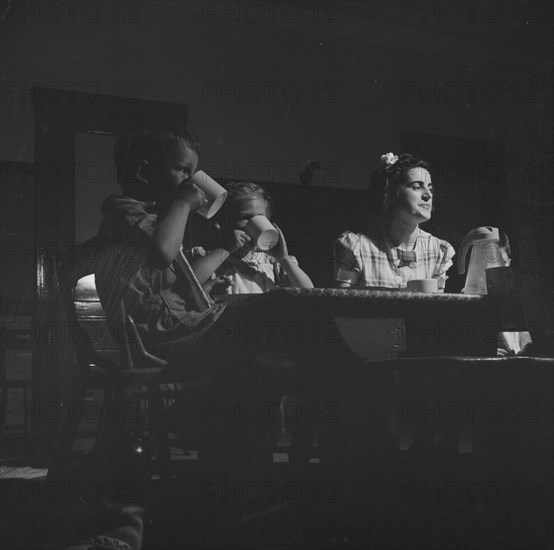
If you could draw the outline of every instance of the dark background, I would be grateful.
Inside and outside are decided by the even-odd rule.
[[[1,177],[1,295],[3,327],[26,326],[38,320],[49,293],[48,275],[41,251],[56,253],[66,246],[93,236],[100,220],[100,202],[105,195],[120,192],[114,181],[111,149],[120,125],[150,112],[170,112],[189,125],[201,138],[200,167],[223,183],[243,178],[266,184],[276,203],[275,219],[283,229],[292,251],[318,287],[332,285],[332,242],[344,229],[356,229],[365,218],[366,190],[370,174],[383,153],[409,151],[430,161],[437,194],[434,218],[422,227],[458,247],[465,234],[478,225],[496,225],[509,233],[514,259],[526,282],[528,309],[533,323],[552,337],[553,222],[552,103],[552,4],[548,2],[479,2],[472,7],[463,2],[342,1],[338,2],[218,2],[214,1],[36,2],[2,2]],[[46,368],[34,365],[35,390],[54,396],[61,382]],[[198,241],[213,233],[209,225],[197,218],[189,227],[191,239]],[[452,267],[446,291],[459,292],[465,280]],[[311,163],[320,167],[307,179],[301,173]],[[29,336],[22,345],[28,356]]]
[[[0,49],[2,76],[0,95],[0,235],[2,247],[0,293],[3,350],[1,358],[2,403],[60,402],[71,380],[59,365],[72,363],[69,350],[33,354],[33,348],[45,335],[29,331],[43,320],[49,297],[49,277],[42,259],[46,247],[52,253],[94,235],[99,219],[99,204],[105,194],[116,192],[110,149],[121,122],[142,110],[177,112],[201,138],[200,167],[223,183],[241,178],[265,183],[276,204],[275,219],[284,230],[291,249],[317,286],[330,286],[333,268],[330,244],[343,229],[357,228],[364,219],[367,183],[382,153],[409,151],[430,161],[437,194],[434,218],[422,228],[458,247],[464,235],[478,225],[494,225],[507,231],[521,277],[527,317],[543,332],[538,336],[553,343],[553,218],[553,3],[549,1],[432,2],[378,1],[246,1],[242,2],[141,0],[113,2],[1,0]],[[2,433],[24,434],[27,454],[39,454],[54,441],[55,423],[29,425],[22,414],[3,418]],[[551,522],[539,517],[537,530],[531,520],[523,528],[500,508],[498,524],[513,547],[523,547],[515,535],[527,540]],[[545,457],[525,442],[531,440],[539,447],[549,440],[550,415],[526,440],[510,439],[516,449]],[[488,439],[491,470],[486,479],[495,479],[498,462],[512,457],[493,437]],[[526,388],[516,376],[497,371],[482,388]],[[552,395],[543,377],[527,377],[531,388],[524,400],[516,393],[511,403]],[[189,225],[189,237],[195,241],[211,234],[211,226],[198,218]],[[443,388],[443,377],[419,377],[420,385]],[[453,269],[446,289],[456,293],[464,285]],[[487,529],[491,515],[484,515],[480,526],[469,520],[471,534]],[[299,174],[312,162],[319,165],[310,182]],[[479,396],[480,387],[468,390],[472,400]],[[449,522],[436,521],[449,532]],[[375,509],[385,501],[375,498]]]
[[[508,230],[515,254],[530,271],[539,271],[539,259],[551,270],[553,253],[550,232],[552,225],[552,5],[548,2],[481,2],[471,8],[463,2],[193,2],[144,1],[109,3],[20,2],[2,2],[2,202],[2,303],[13,311],[33,313],[37,292],[36,243],[43,240],[55,246],[94,235],[102,185],[109,180],[115,193],[109,148],[101,139],[52,144],[37,152],[42,135],[54,126],[72,125],[73,111],[58,117],[62,89],[70,94],[70,107],[82,113],[93,112],[102,96],[110,98],[118,110],[133,106],[134,99],[187,106],[189,123],[202,139],[201,167],[221,180],[246,179],[268,183],[277,203],[277,218],[289,239],[301,248],[305,268],[319,287],[331,284],[328,244],[344,229],[358,224],[363,214],[363,192],[381,153],[405,151],[420,154],[435,166],[434,179],[439,195],[434,219],[424,228],[458,246],[462,236],[478,224],[496,225]],[[311,160],[320,163],[308,191],[300,188],[299,173]],[[52,110],[52,120],[38,121],[37,103]],[[83,167],[87,161],[101,167],[83,180]],[[450,282],[450,290],[459,290],[464,281]]]

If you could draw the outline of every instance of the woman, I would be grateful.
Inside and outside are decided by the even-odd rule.
[[[371,190],[374,198],[366,230],[360,233],[344,232],[335,243],[335,279],[341,288],[359,288],[373,287],[392,288],[405,288],[411,279],[437,278],[439,291],[444,291],[447,271],[452,264],[452,258],[455,253],[453,247],[446,241],[439,239],[420,229],[419,225],[429,220],[433,210],[433,187],[428,165],[424,161],[409,154],[396,155],[389,153],[382,156],[379,169],[373,173]]]

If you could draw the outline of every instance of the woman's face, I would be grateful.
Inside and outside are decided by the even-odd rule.
[[[431,218],[433,194],[433,187],[430,174],[425,168],[415,167],[404,171],[404,180],[397,189],[397,198],[392,208],[393,216],[409,217],[417,223],[421,223],[427,221]]]

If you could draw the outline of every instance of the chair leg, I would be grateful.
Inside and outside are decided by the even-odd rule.
[[[150,431],[153,435],[158,466],[159,466],[159,474],[162,481],[167,481],[171,479],[171,457],[168,434],[169,430],[163,396],[159,384],[150,384],[148,388],[149,400],[149,415],[148,422]]]
[[[84,387],[79,389],[76,396],[76,400],[65,406],[51,463],[47,475],[48,481],[54,481],[62,479],[68,470],[68,466],[74,441],[80,425],[80,420],[83,416],[86,388]],[[73,406],[76,402],[77,406]]]
[[[85,404],[86,394],[89,387],[85,384],[80,384],[76,391],[75,400],[69,403],[65,406],[51,464],[48,473],[48,480],[60,479],[67,474],[71,455],[71,451],[80,427],[81,421],[85,416]],[[101,413],[99,418],[93,447],[98,448],[105,440],[109,439],[111,420],[114,416],[114,412],[110,406],[113,402],[113,397],[114,391],[113,386],[109,385],[105,388],[102,402]]]
[[[116,410],[115,411],[116,403],[113,387],[108,385],[104,390],[101,408],[101,412],[97,429],[95,436],[95,447],[105,440],[109,439],[109,435],[112,425],[112,420],[115,420]]]

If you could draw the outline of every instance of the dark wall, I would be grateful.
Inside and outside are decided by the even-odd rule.
[[[55,87],[86,94],[81,111],[97,101],[99,93],[115,96],[123,106],[134,97],[188,105],[191,126],[202,139],[201,167],[218,179],[247,179],[273,185],[284,206],[277,211],[288,234],[301,235],[308,248],[327,242],[358,216],[361,203],[345,189],[363,190],[380,154],[407,148],[418,151],[447,168],[456,165],[462,171],[439,170],[437,184],[449,191],[435,212],[432,231],[456,245],[461,235],[480,223],[503,225],[511,234],[530,270],[538,266],[536,227],[549,227],[552,221],[552,99],[551,2],[522,3],[519,10],[497,7],[494,15],[478,6],[470,18],[465,7],[458,17],[439,9],[435,15],[423,9],[424,4],[397,1],[347,2],[273,2],[274,11],[267,11],[268,2],[252,3],[260,12],[224,11],[219,7],[235,3],[147,1],[119,3],[102,3],[102,18],[82,8],[87,2],[76,2],[70,17],[67,3],[47,12],[36,1],[3,3],[1,56],[3,72],[1,111],[2,160],[32,163],[35,159],[33,89],[36,84],[55,90],[45,100],[56,103]],[[344,191],[300,207],[296,189],[301,168],[310,160],[320,162],[320,176],[313,186]],[[503,175],[491,185],[475,185],[470,164],[481,174],[490,164]],[[10,205],[17,195],[17,187],[4,194]],[[326,268],[319,266],[313,270],[326,282]],[[26,228],[34,226],[34,218],[19,218]],[[463,150],[468,142],[475,149]],[[430,136],[431,146],[422,144]]]

